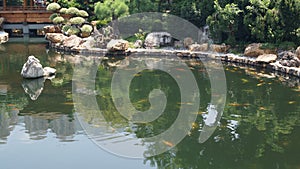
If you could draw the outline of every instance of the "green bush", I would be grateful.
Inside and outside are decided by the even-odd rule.
[[[68,29],[67,32],[68,35],[77,35],[81,32],[80,31],[78,28],[72,27]]]
[[[78,14],[76,15],[83,17],[88,17],[89,15],[86,11],[82,10],[79,10]]]
[[[69,20],[71,24],[75,24],[79,25],[84,23],[85,21],[85,19],[81,17],[74,17]]]
[[[63,17],[59,16],[58,16],[54,18],[53,21],[54,24],[59,24],[64,22],[65,21]]]
[[[70,25],[64,25],[62,28],[62,32],[66,33],[72,26]]]
[[[278,48],[284,50],[290,50],[298,48],[297,47],[297,45],[293,42],[285,41],[280,43],[279,42]]]
[[[79,13],[79,9],[78,9],[75,7],[71,7],[66,10],[66,14],[77,15]]]
[[[58,3],[52,2],[54,3],[50,3],[47,7],[46,10],[51,11],[55,11],[60,9],[61,7]]]
[[[49,19],[52,21],[55,20],[53,19],[57,17],[60,16],[56,13],[54,13],[50,15]]]
[[[66,14],[67,12],[67,8],[61,8],[59,12],[62,14]]]
[[[84,24],[81,28],[81,32],[91,33],[93,29],[94,28],[90,25],[85,24],[85,26]]]

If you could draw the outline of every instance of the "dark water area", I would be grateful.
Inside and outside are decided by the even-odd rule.
[[[129,93],[130,100],[135,109],[146,112],[151,106],[148,97],[150,92],[154,89],[160,89],[166,94],[167,103],[164,112],[156,120],[146,123],[132,123],[118,112],[111,93],[113,76],[117,69],[123,67],[129,70],[131,65],[140,66],[146,64],[150,65],[156,64],[157,59],[141,60],[133,58],[112,58],[59,54],[47,48],[47,44],[41,43],[9,43],[0,45],[0,169],[30,168],[74,168],[129,168],[133,169],[150,168],[162,168],[241,169],[266,169],[277,168],[300,169],[300,160],[300,93],[299,80],[289,77],[277,76],[271,72],[257,72],[253,69],[247,68],[243,69],[228,65],[224,65],[227,88],[226,104],[220,120],[216,122],[211,135],[204,143],[199,140],[211,109],[211,86],[206,69],[200,61],[187,61],[188,68],[194,75],[200,91],[200,103],[196,121],[191,124],[192,128],[180,143],[176,145],[165,139],[162,143],[173,148],[159,155],[142,159],[133,159],[121,157],[103,150],[91,136],[88,130],[102,132],[106,137],[101,137],[101,142],[112,144],[118,142],[126,142],[127,136],[137,139],[141,139],[154,136],[167,130],[176,120],[181,105],[190,104],[181,100],[178,84],[168,73],[153,69],[145,70],[135,75],[131,82]],[[40,60],[42,65],[57,68],[57,75],[52,79],[25,80],[20,75],[21,69],[29,55],[34,55]],[[74,82],[81,81],[74,74],[86,77],[92,76],[81,71],[75,66],[86,63],[91,64],[90,68],[96,67],[91,91]],[[74,93],[74,89],[80,90],[80,102]],[[145,147],[146,151],[157,151],[154,147]],[[94,106],[101,111],[90,111]],[[78,108],[83,105],[86,111]],[[121,87],[126,82],[120,82]],[[183,72],[187,70],[176,69]],[[88,100],[93,96],[94,100]],[[116,136],[121,139],[116,140]],[[96,106],[91,104],[95,102]]]

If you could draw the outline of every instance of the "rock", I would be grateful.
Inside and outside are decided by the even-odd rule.
[[[51,41],[53,43],[61,43],[68,37],[66,36],[61,33],[47,33],[45,37],[47,41],[48,40]]]
[[[51,76],[55,74],[56,70],[52,68],[48,67],[43,68],[38,59],[33,56],[29,56],[27,61],[23,66],[21,73],[21,76],[25,78],[36,78],[48,76]]]
[[[298,46],[296,50],[296,55],[300,60],[300,46]]]
[[[257,43],[253,43],[251,44],[250,44],[245,48],[244,55],[250,57],[258,57],[259,55],[266,54],[275,54],[277,53],[276,49],[261,49],[262,45],[263,44]]]
[[[43,28],[44,34],[51,33],[62,33],[60,27],[56,25],[49,25],[44,27]]]
[[[273,54],[262,54],[264,55],[259,55],[256,59],[255,61],[257,62],[270,63],[275,62],[277,58],[277,55]]]
[[[195,42],[194,41],[192,38],[188,37],[186,38],[184,38],[183,42],[183,46],[188,49],[190,45],[191,45]]]
[[[259,48],[262,46],[260,43],[253,43],[251,44],[250,44],[245,48],[244,55],[250,57],[258,57],[260,55],[264,54],[264,50]]]
[[[96,41],[94,37],[87,37],[89,38],[85,38],[84,37],[83,42],[79,47],[81,48],[90,49],[90,48],[94,48],[96,44]]]
[[[49,77],[55,75],[56,71],[56,69],[49,67],[44,67],[43,70],[44,70],[44,74],[42,74],[46,77]]]
[[[44,71],[42,65],[41,65],[39,60],[33,56],[29,56],[27,62],[24,64],[22,69],[21,74],[24,78],[36,78],[43,77],[44,75]]]
[[[9,39],[9,34],[3,31],[0,31],[0,44],[3,43],[7,42]]]
[[[112,41],[111,39],[107,45],[108,52],[109,51],[123,51],[127,50],[129,46],[129,42],[125,40],[121,39],[112,39]]]
[[[133,48],[142,48],[143,47],[143,43],[142,40],[136,40],[136,41],[133,46],[135,47]]]
[[[192,51],[208,51],[209,48],[208,43],[205,43],[201,44],[193,44],[189,46],[189,50]]]
[[[162,46],[166,46],[171,45],[172,41],[172,38],[170,33],[164,32],[154,32],[150,33],[146,36],[145,41],[145,47],[148,48],[153,48]]]
[[[66,37],[63,42],[63,46],[66,47],[71,48],[73,47],[77,47],[83,42],[82,38],[79,37],[75,35],[71,35],[70,37]]]
[[[0,31],[0,44],[7,42],[9,39],[9,34],[3,31]]]
[[[42,78],[34,79],[24,79],[22,83],[22,86],[25,92],[26,93],[28,94],[32,101],[33,100],[37,100],[37,99],[41,93],[44,87],[45,78],[41,77]]]
[[[290,60],[296,57],[295,53],[294,53],[290,51],[284,51],[279,53],[278,54],[278,58],[284,60]]]
[[[211,44],[209,47],[211,51],[221,53],[227,53],[227,52],[230,47],[229,45],[221,44],[223,45]]]
[[[181,41],[174,41],[174,48],[181,49],[184,47],[183,42]]]

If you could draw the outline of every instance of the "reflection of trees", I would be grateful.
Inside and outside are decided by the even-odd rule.
[[[300,120],[299,111],[299,101],[298,93],[289,88],[286,88],[276,81],[264,78],[256,79],[249,78],[237,69],[228,68],[226,72],[228,82],[228,95],[226,107],[220,124],[211,139],[200,145],[197,140],[203,119],[199,118],[199,125],[191,131],[191,135],[186,137],[180,144],[176,146],[176,151],[172,151],[153,157],[147,159],[151,164],[155,164],[159,168],[251,168],[251,166],[255,168],[274,168],[278,167],[291,168],[294,164],[299,166],[299,162],[294,158],[293,149],[299,150],[299,136],[295,136],[295,132],[299,131]],[[203,102],[203,96],[200,101]]]
[[[4,142],[16,125],[25,124],[26,131],[29,135],[30,139],[44,139],[49,131],[55,133],[57,138],[58,138],[62,141],[71,141],[76,133],[80,128],[74,119],[72,110],[73,106],[72,101],[71,84],[73,68],[72,66],[74,63],[73,56],[67,55],[68,56],[59,55],[49,52],[48,54],[45,48],[46,44],[17,44],[12,43],[8,44],[5,44],[8,52],[4,54],[0,53],[0,140]],[[25,94],[21,86],[22,79],[19,74],[19,71],[29,55],[36,55],[44,66],[53,66],[58,70],[57,78],[51,82],[47,80],[45,82],[43,91],[37,100],[31,101]],[[35,81],[26,81],[30,83]],[[34,88],[39,85],[33,85]]]
[[[9,136],[11,131],[15,128],[14,127],[18,122],[18,116],[19,110],[23,109],[28,103],[28,102],[27,98],[23,95],[21,96],[15,97],[11,95],[5,95],[1,96],[0,94],[0,141],[2,140],[6,140],[7,136]]]

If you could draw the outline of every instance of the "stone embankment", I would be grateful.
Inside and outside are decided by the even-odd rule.
[[[113,39],[108,44],[107,49],[93,47],[96,42],[94,37],[84,38],[75,37],[73,36],[67,37],[61,34],[52,33],[45,36],[50,42],[50,46],[58,50],[58,51],[79,53],[85,55],[90,55],[115,56],[119,55],[126,56],[132,55],[147,56],[175,56],[186,59],[216,59],[225,62],[238,63],[240,64],[269,69],[291,75],[298,77],[300,77],[300,46],[294,51],[283,51],[279,52],[276,50],[262,48],[262,44],[256,43],[248,45],[245,49],[244,54],[236,55],[238,54],[226,53],[230,46],[204,43],[205,44],[190,44],[188,50],[178,50],[170,48],[164,49],[149,49],[139,48],[137,49],[129,48],[128,42],[120,39],[118,40]]]

